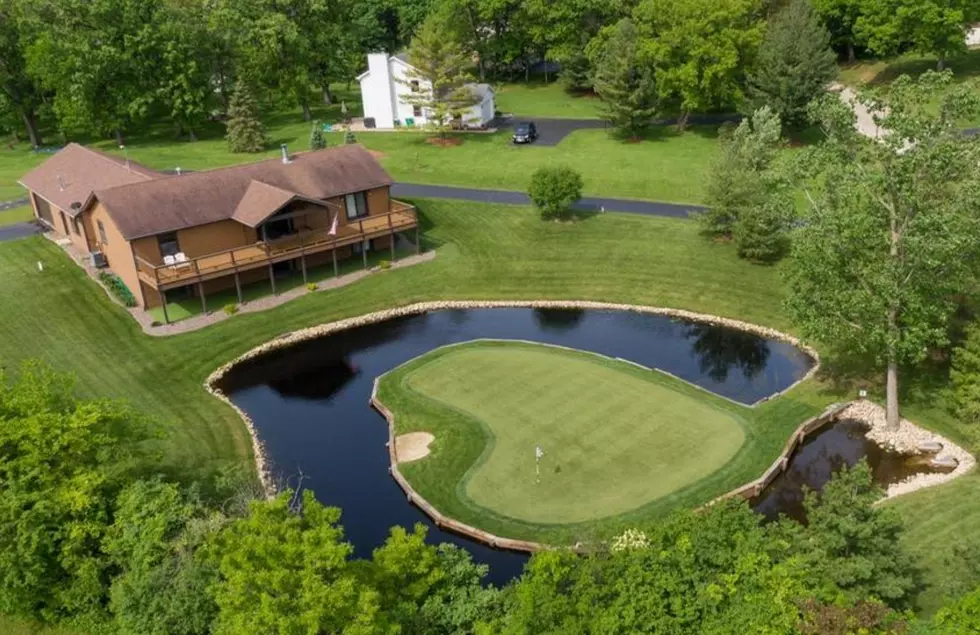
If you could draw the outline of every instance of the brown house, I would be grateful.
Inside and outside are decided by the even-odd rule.
[[[389,198],[390,177],[373,156],[357,144],[289,156],[283,148],[283,158],[181,175],[168,175],[72,143],[19,181],[28,189],[35,216],[59,236],[70,239],[76,248],[92,255],[94,264],[108,267],[130,288],[141,308],[163,306],[165,317],[167,297],[198,295],[206,311],[207,293],[235,288],[241,301],[241,285],[267,279],[274,293],[276,277],[287,271],[300,270],[305,280],[307,267],[332,262],[336,272],[338,260],[360,254],[366,266],[368,250],[389,249],[393,257],[396,234],[415,229],[415,246],[418,242],[418,222],[414,207]]]

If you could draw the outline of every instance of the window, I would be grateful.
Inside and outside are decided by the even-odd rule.
[[[81,235],[81,232],[79,226],[80,225],[79,221],[80,220],[76,217],[72,219],[72,228],[75,234],[77,235]]]
[[[173,256],[180,252],[180,249],[176,232],[170,232],[168,233],[158,235],[158,242],[160,251],[162,256]]]
[[[65,235],[69,235],[69,229],[68,225],[67,218],[64,212],[60,212],[60,216]]]
[[[104,226],[100,219],[97,223],[97,227],[100,240],[102,245],[108,244],[108,240],[106,234]]]
[[[410,82],[411,92],[416,93],[420,91],[420,87],[419,82],[418,80],[413,80]]]
[[[420,106],[416,105],[414,106],[413,107],[413,116],[416,117],[421,117],[422,115],[422,109]]]
[[[352,219],[362,217],[368,215],[368,211],[366,201],[366,197],[364,192],[358,192],[353,194],[349,194],[345,196],[346,214],[348,219]]]

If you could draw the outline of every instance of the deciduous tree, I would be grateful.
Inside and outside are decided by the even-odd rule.
[[[865,42],[870,50],[881,56],[893,55],[911,44],[913,50],[919,53],[938,56],[937,69],[942,70],[948,58],[966,52],[965,30],[976,10],[969,0],[865,0],[861,5],[861,13],[855,22],[854,32]]]
[[[548,166],[539,168],[532,174],[528,192],[533,205],[541,212],[542,216],[559,218],[564,215],[572,204],[581,198],[583,183],[581,175],[576,171],[566,166]]]
[[[768,106],[778,115],[785,126],[800,128],[808,124],[807,105],[826,90],[827,84],[837,76],[836,56],[830,47],[830,35],[807,0],[793,0],[777,13],[770,21],[753,67],[748,74],[748,93],[756,107]]]
[[[862,8],[867,0],[812,0],[813,6],[824,22],[831,34],[833,46],[844,49],[848,62],[852,63],[856,62],[856,47],[862,43],[855,31],[855,25],[862,13]]]
[[[835,96],[825,96],[815,110],[828,139],[798,155],[797,184],[804,192],[808,206],[801,227],[794,235],[789,307],[805,335],[871,359],[875,369],[885,369],[888,425],[894,428],[899,424],[899,368],[922,361],[929,348],[945,346],[955,296],[970,285],[980,216],[980,140],[963,136],[956,122],[980,111],[980,95],[966,87],[949,90],[950,74],[926,73],[918,82],[902,76],[892,84],[887,96],[866,93],[862,98],[887,134],[874,142],[856,133],[853,111]],[[938,110],[931,103],[940,93],[946,93]]]
[[[967,330],[965,339],[961,345],[954,349],[952,356],[952,366],[950,372],[950,390],[957,416],[968,423],[980,423],[980,324],[974,323]]]
[[[589,45],[587,51],[594,70],[593,81],[595,90],[603,102],[602,115],[620,134],[633,139],[639,138],[649,126],[657,110],[657,93],[653,65],[640,59],[638,35],[635,25],[628,19],[622,19],[615,26],[606,27]]]
[[[0,61],[0,101],[22,121],[32,147],[38,147],[42,142],[38,119],[39,110],[43,103],[44,93],[36,79],[28,73],[25,53],[33,37],[29,22],[25,17],[23,2],[19,0],[0,0]]]

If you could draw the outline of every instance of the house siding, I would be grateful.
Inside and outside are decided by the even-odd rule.
[[[93,231],[92,242],[95,251],[101,251],[105,256],[112,272],[119,276],[136,298],[138,306],[144,306],[144,295],[141,291],[141,284],[138,276],[130,242],[123,237],[105,208],[100,202],[96,202],[90,210],[84,213],[90,217],[90,225],[96,229],[100,221],[104,228],[107,242],[103,242],[97,229]]]

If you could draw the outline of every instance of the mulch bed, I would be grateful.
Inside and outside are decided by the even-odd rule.
[[[451,136],[449,137],[430,137],[425,139],[426,143],[442,147],[460,146],[464,141],[462,137],[458,136]]]

